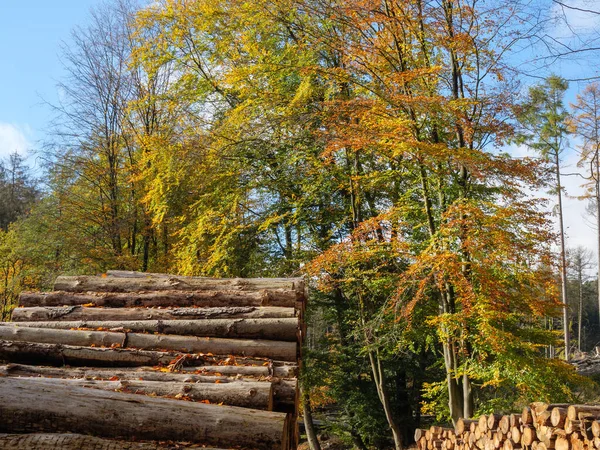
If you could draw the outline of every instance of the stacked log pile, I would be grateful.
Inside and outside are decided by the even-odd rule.
[[[585,450],[600,449],[600,406],[538,403],[534,403],[518,414],[481,416],[478,420],[468,419],[459,419],[455,429],[432,426],[429,430],[417,429],[415,433],[415,440],[419,450],[515,450],[519,449],[542,450]]]
[[[302,279],[217,279],[110,271],[102,276],[57,277],[53,293],[25,292],[20,295],[20,306],[13,311],[12,322],[0,325],[0,434],[0,448],[164,448],[166,442],[227,448],[292,449],[297,445],[297,377],[303,331],[304,285]]]

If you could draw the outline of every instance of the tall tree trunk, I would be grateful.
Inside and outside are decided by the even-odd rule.
[[[455,373],[456,357],[454,349],[452,345],[448,340],[443,343],[443,349],[449,398],[449,407],[453,423],[455,426],[459,418],[463,417],[463,401],[457,379],[455,377]]]
[[[597,240],[597,293],[598,299],[599,321],[600,325],[600,156],[597,150],[596,159],[596,180],[595,178],[596,188],[595,190],[596,198]]]
[[[304,421],[308,444],[309,444],[310,450],[321,450],[320,444],[317,438],[314,426],[312,414],[312,409],[310,403],[310,399],[307,388],[302,387],[301,392],[302,404]]]
[[[578,290],[579,297],[578,318],[578,351],[581,352],[582,334],[582,322],[583,300],[583,291],[582,272],[583,268],[579,266],[578,275],[578,285],[579,289]]]
[[[389,399],[389,395],[386,388],[386,379],[379,354],[376,350],[376,352],[369,351],[369,359],[371,366],[377,391],[380,401],[383,407],[387,422],[392,432],[395,448],[397,450],[403,450],[402,434],[400,429],[393,416],[392,410]]]
[[[565,360],[569,361],[570,357],[570,343],[569,318],[567,288],[567,269],[566,252],[564,226],[561,185],[559,153],[555,150],[555,156],[556,174],[558,205],[559,223],[561,263],[561,289],[563,305],[563,324],[565,355]]]

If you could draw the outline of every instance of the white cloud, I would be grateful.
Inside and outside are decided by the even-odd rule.
[[[27,136],[30,134],[29,127],[23,127],[12,124],[0,122],[0,158],[4,158],[12,153],[17,152],[25,157],[32,146]]]

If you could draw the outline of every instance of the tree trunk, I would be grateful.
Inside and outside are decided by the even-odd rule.
[[[559,224],[560,244],[561,281],[561,290],[563,305],[563,324],[565,355],[565,360],[569,362],[570,356],[570,342],[569,319],[569,310],[567,292],[567,270],[566,251],[563,214],[562,201],[561,181],[560,174],[560,164],[558,150],[555,154],[556,174],[558,205]]]
[[[0,431],[21,432],[71,432],[129,440],[183,441],[228,447],[241,443],[255,449],[281,449],[288,448],[290,426],[286,414],[226,406],[211,405],[84,388],[56,384],[50,380],[5,378],[0,385]]]
[[[600,326],[600,155],[597,154],[596,161],[596,210],[597,238],[597,294],[598,300],[599,322]]]
[[[12,324],[8,324],[0,327],[0,339],[12,341],[58,344],[76,346],[124,348],[132,348],[146,350],[167,350],[188,353],[197,353],[223,355],[234,355],[260,357],[286,361],[296,361],[297,347],[296,342],[288,342],[252,339],[241,339],[207,338],[190,336],[161,335],[137,333],[94,331],[66,330],[22,327]]]
[[[76,320],[95,321],[144,320],[206,319],[240,318],[253,319],[280,318],[295,318],[295,308],[271,307],[258,307],[250,306],[246,307],[180,308],[159,309],[155,308],[109,308],[73,306],[57,307],[35,307],[15,308],[12,313],[12,322],[41,321],[72,321]]]
[[[128,278],[114,277],[74,276],[58,276],[54,285],[54,291],[81,292],[95,291],[100,292],[125,292],[177,290],[182,291],[200,291],[204,290],[213,291],[218,290],[245,291],[278,290],[296,291],[299,295],[304,295],[304,280],[300,278],[244,278],[228,279],[178,276],[155,276],[149,274],[143,277],[137,276]]]
[[[213,404],[221,404],[269,411],[273,411],[273,387],[270,382],[248,381],[235,381],[227,383],[207,383],[155,381],[134,379],[124,380],[96,380],[72,378],[46,378],[47,383],[70,387],[74,386],[99,389],[109,391],[118,391],[138,394],[155,395],[161,397],[182,398],[200,401],[205,400]]]
[[[310,400],[307,389],[301,389],[302,401],[303,414],[304,422],[308,444],[309,444],[310,450],[322,450],[319,442],[317,436],[314,426],[312,414],[312,408],[310,404]]]
[[[383,407],[385,415],[393,437],[395,448],[397,450],[402,450],[403,448],[402,435],[400,429],[393,416],[386,387],[386,379],[379,355],[371,351],[368,353],[376,388],[380,401]]]
[[[130,320],[108,321],[65,321],[0,323],[0,326],[57,329],[77,329],[81,328],[139,332],[144,333],[158,333],[172,335],[186,335],[223,338],[268,339],[279,341],[295,342],[297,339],[298,319],[293,318],[289,319],[213,319],[191,320]]]
[[[462,378],[463,382],[463,417],[469,418],[473,416],[474,408],[474,402],[471,381],[466,373],[464,373]]]
[[[578,314],[578,351],[581,352],[582,336],[582,327],[583,305],[583,289],[582,272],[583,268],[580,267],[578,275],[578,287],[579,285],[578,293],[579,297]]]
[[[188,307],[249,307],[272,306],[293,308],[300,298],[298,292],[289,290],[265,291],[237,291],[233,290],[221,291],[205,291],[170,291],[121,293],[123,292],[92,292],[76,293],[59,291],[49,292],[22,292],[19,297],[19,305],[24,307],[61,306],[80,305],[104,307]]]
[[[120,441],[69,433],[33,433],[31,434],[0,434],[0,449],[7,450],[166,450],[173,447],[167,447],[152,443],[141,443]]]

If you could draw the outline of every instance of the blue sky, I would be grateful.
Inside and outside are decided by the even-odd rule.
[[[56,80],[61,78],[63,73],[59,57],[61,42],[69,40],[71,29],[77,25],[85,25],[90,7],[99,4],[100,0],[0,0],[0,158],[15,151],[23,153],[36,148],[43,137],[50,118],[50,109],[42,104],[44,100],[52,102],[56,99]]]

